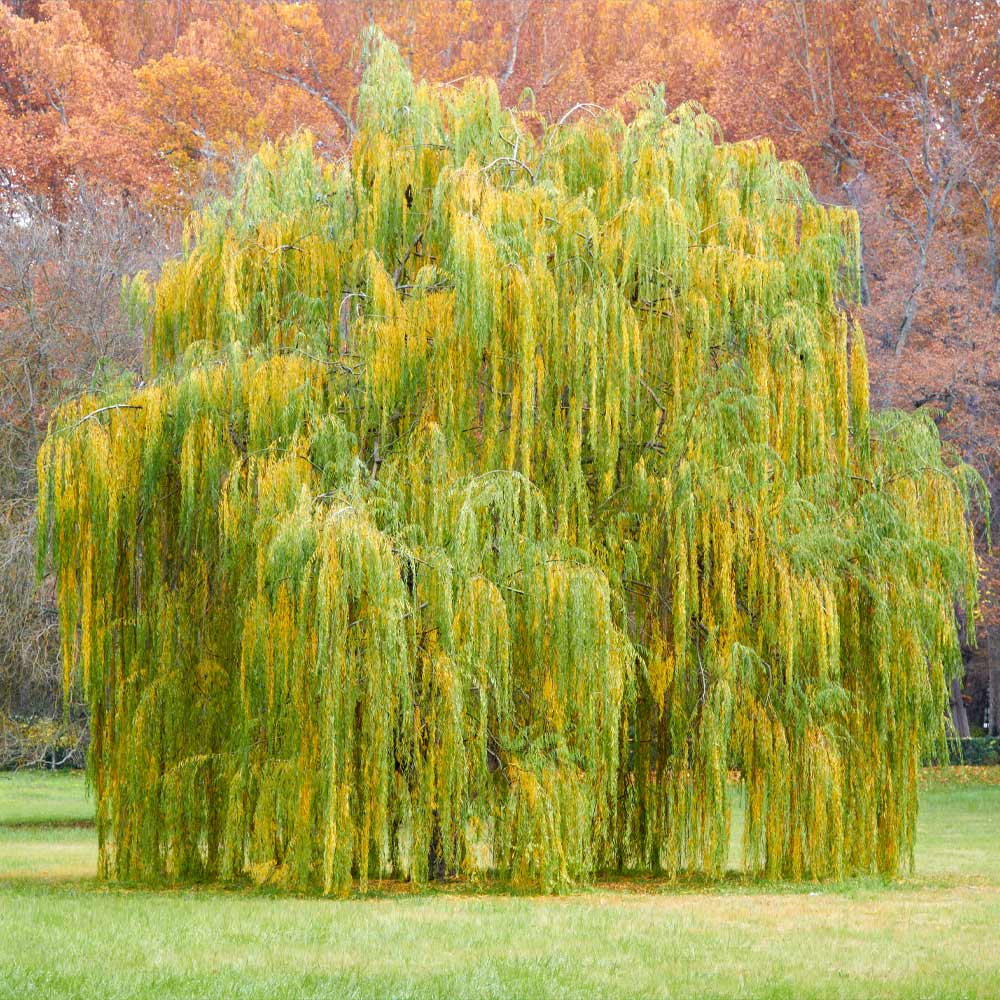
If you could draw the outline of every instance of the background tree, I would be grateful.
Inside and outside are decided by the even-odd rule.
[[[75,197],[73,211],[59,220],[49,216],[31,199],[21,201],[14,213],[0,223],[0,527],[0,715],[61,715],[62,686],[56,614],[50,587],[36,592],[31,554],[36,492],[35,458],[46,429],[52,399],[63,394],[67,385],[95,388],[140,365],[140,347],[136,332],[119,310],[121,278],[143,268],[153,268],[168,253],[161,222],[116,199],[90,194]]]

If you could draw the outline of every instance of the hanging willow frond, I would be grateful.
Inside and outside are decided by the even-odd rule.
[[[729,839],[728,775],[737,770],[746,793],[745,862],[752,873],[800,879],[897,870],[912,854],[918,759],[942,739],[948,683],[960,664],[955,608],[975,614],[977,569],[967,507],[981,492],[972,470],[944,462],[935,425],[919,417],[870,413],[864,336],[843,310],[857,294],[857,224],[854,214],[815,203],[800,167],[778,161],[769,141],[723,144],[716,125],[693,105],[668,115],[656,93],[630,126],[604,111],[560,121],[537,143],[526,123],[502,110],[495,86],[416,87],[392,46],[372,38],[350,161],[324,166],[307,136],[260,150],[234,195],[190,219],[184,256],[164,269],[151,303],[143,280],[128,286],[148,319],[148,383],[130,394],[78,399],[59,410],[40,454],[39,572],[56,567],[67,686],[78,671],[90,702],[102,873],[131,880],[249,875],[336,893],[384,876],[428,877],[484,869],[520,884],[557,888],[601,869],[723,873]]]

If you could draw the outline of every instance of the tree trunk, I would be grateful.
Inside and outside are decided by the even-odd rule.
[[[988,688],[987,714],[986,723],[989,735],[994,736],[1000,736],[1000,654],[1000,649],[994,650],[993,635],[993,629],[987,626],[986,633],[986,641]]]
[[[905,304],[903,318],[898,334],[895,352],[898,357],[904,348],[917,312],[918,299],[923,287],[927,263],[929,237],[928,240],[920,246],[917,268],[912,288]]]
[[[998,247],[998,238],[997,229],[991,206],[988,199],[983,196],[982,203],[987,239],[987,260],[991,283],[991,299],[990,308],[992,313],[996,314],[1000,313],[1000,247]]]
[[[967,713],[962,695],[962,684],[960,678],[956,677],[951,680],[951,696],[950,703],[952,720],[956,735],[962,739],[970,738],[970,730]]]
[[[446,869],[440,824],[437,810],[434,810],[432,817],[432,831],[428,854],[428,878],[433,881],[440,881],[446,877]]]
[[[991,299],[990,308],[992,313],[996,314],[1000,313],[1000,244],[996,221],[989,197],[980,185],[973,180],[971,185],[981,204],[986,233],[987,251],[987,264],[990,275],[991,287]]]
[[[861,306],[868,306],[870,302],[870,294],[867,270],[865,262],[863,227],[861,223],[862,215],[860,200],[856,196],[850,183],[845,182],[841,185],[847,196],[852,207],[858,215],[859,223],[859,261]],[[863,172],[859,172],[855,180],[863,179]]]
[[[860,228],[860,219],[859,222],[859,261],[860,283],[861,305],[867,307],[870,303],[870,294],[867,270],[864,254],[864,239],[863,232]]]
[[[991,274],[992,288],[991,303],[990,308],[992,313],[1000,315],[1000,251],[998,251],[996,228],[991,228],[989,235],[988,247],[989,255],[989,265]]]
[[[498,85],[501,89],[513,75],[518,56],[519,40],[528,12],[528,4],[522,4],[519,10],[515,10],[515,4],[511,2],[511,13],[513,18],[511,47],[509,59],[507,65],[498,78]]]
[[[989,671],[988,702],[988,731],[991,736],[1000,736],[1000,667],[991,667]]]

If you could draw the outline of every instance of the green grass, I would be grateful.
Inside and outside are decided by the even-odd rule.
[[[55,825],[92,822],[94,813],[93,801],[85,792],[83,773],[75,771],[25,771],[21,772],[0,772],[0,825],[39,824]]]
[[[159,998],[532,997],[996,997],[1000,995],[1000,791],[996,769],[969,769],[924,782],[915,874],[888,885],[868,879],[821,886],[763,886],[734,878],[716,887],[678,887],[647,881],[600,886],[560,898],[480,894],[467,890],[385,894],[345,901],[294,897],[261,890],[206,888],[156,891],[98,883],[94,877],[96,853],[92,829],[40,824],[50,818],[64,824],[88,815],[81,779],[47,775],[0,776],[0,997]]]

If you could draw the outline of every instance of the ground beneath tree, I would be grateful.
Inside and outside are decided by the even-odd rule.
[[[994,997],[1000,994],[1000,950],[991,946],[1000,917],[1000,768],[951,768],[923,773],[915,874],[890,885],[872,879],[808,886],[748,884],[734,877],[715,886],[620,879],[560,897],[517,896],[465,886],[417,893],[377,890],[370,898],[341,901],[296,897],[271,891],[210,887],[152,891],[96,882],[95,831],[85,825],[92,815],[80,775],[38,774],[0,775],[0,996],[159,998],[445,997],[474,998],[594,997]]]

